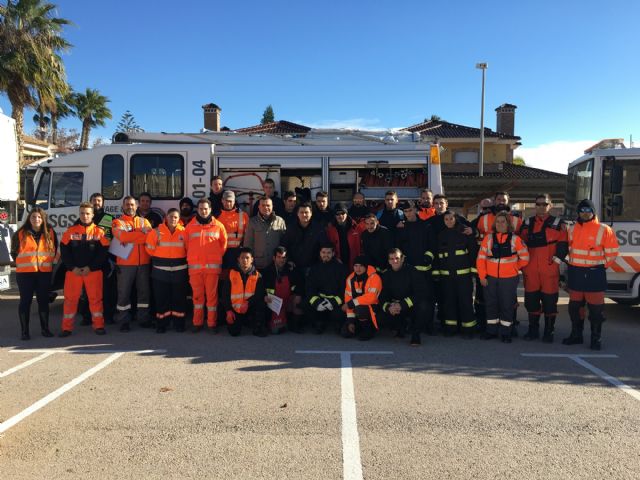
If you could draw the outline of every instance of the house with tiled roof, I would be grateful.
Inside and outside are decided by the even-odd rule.
[[[478,163],[480,148],[480,128],[450,122],[437,118],[432,118],[404,129],[420,134],[423,141],[438,142],[442,148],[441,159],[443,182],[451,206],[462,207],[465,213],[472,211],[481,199],[491,196],[497,191],[509,191],[513,202],[531,202],[539,192],[549,193],[559,205],[563,202],[566,179],[566,175],[525,166],[513,164],[514,153],[521,144],[521,137],[515,135],[515,117],[516,105],[505,103],[495,109],[496,115],[496,129],[484,128],[484,169],[483,178],[478,175]],[[231,130],[238,133],[255,134],[290,135],[297,137],[304,137],[311,129],[307,126],[283,120]],[[220,131],[220,108],[214,104],[203,105],[205,130]]]

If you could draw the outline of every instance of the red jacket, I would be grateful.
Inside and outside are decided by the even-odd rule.
[[[347,234],[347,240],[349,247],[349,265],[347,266],[351,271],[353,268],[353,263],[356,257],[361,254],[361,231],[355,221],[347,217],[347,222],[349,222],[349,228]],[[326,228],[326,233],[329,240],[334,246],[335,250],[335,257],[341,261],[340,240],[339,232],[333,220]]]

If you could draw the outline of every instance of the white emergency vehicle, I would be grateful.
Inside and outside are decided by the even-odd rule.
[[[163,211],[176,206],[182,197],[191,197],[194,202],[209,195],[211,177],[219,174],[223,179],[225,188],[236,191],[238,204],[248,210],[263,192],[262,183],[267,177],[273,179],[278,192],[308,188],[314,198],[317,191],[328,191],[331,202],[350,201],[358,188],[369,199],[383,199],[386,191],[392,189],[398,192],[400,198],[419,198],[421,188],[430,187],[437,193],[442,191],[438,146],[423,142],[419,134],[404,131],[378,132],[334,130],[313,130],[303,137],[225,133],[168,134],[164,133],[117,133],[113,144],[42,161],[31,167],[36,169],[32,185],[27,187],[28,207],[25,211],[24,221],[30,206],[39,206],[47,211],[49,220],[59,235],[78,219],[78,205],[96,191],[104,195],[106,212],[119,217],[124,196],[149,192],[153,199],[153,207]]]
[[[577,219],[576,206],[583,199],[591,199],[595,205],[599,220],[611,226],[614,230],[620,246],[620,254],[616,261],[607,271],[608,287],[606,295],[619,303],[630,304],[640,303],[640,148],[625,148],[618,142],[618,148],[602,148],[606,143],[602,142],[586,151],[584,155],[571,163],[568,168],[567,189],[565,199],[565,215],[567,219]]]

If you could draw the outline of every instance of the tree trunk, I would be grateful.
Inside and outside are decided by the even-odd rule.
[[[57,125],[57,115],[52,113],[51,118],[51,143],[55,145],[57,145],[58,136]]]
[[[82,128],[81,145],[79,149],[84,150],[88,149],[89,139],[91,126],[89,120],[83,120]]]
[[[24,167],[24,157],[23,153],[24,139],[23,127],[24,121],[24,104],[16,101],[11,101],[12,107],[12,117],[16,122],[16,133],[19,157],[19,162],[20,168]]]

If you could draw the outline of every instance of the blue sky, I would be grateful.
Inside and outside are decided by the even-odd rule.
[[[396,4],[377,1],[255,2],[111,0],[107,2],[51,0],[58,5],[58,15],[75,22],[64,34],[75,47],[65,56],[69,81],[75,89],[96,88],[109,97],[114,119],[91,136],[110,137],[122,113],[128,108],[146,131],[198,131],[202,126],[202,104],[213,102],[222,107],[222,124],[236,129],[258,123],[265,107],[272,103],[276,117],[313,126],[347,126],[376,129],[409,126],[433,114],[455,123],[479,127],[481,74],[474,64],[487,61],[485,126],[495,129],[495,107],[503,103],[517,104],[516,131],[524,144],[517,152],[530,164],[562,171],[567,162],[579,156],[586,145],[603,138],[633,136],[640,147],[640,58],[637,28],[640,17],[640,2],[615,0],[511,1],[407,1]],[[8,115],[11,109],[6,96],[0,96],[0,106]],[[64,120],[64,127],[80,129],[80,120]],[[27,112],[26,129],[32,130],[31,112]]]

